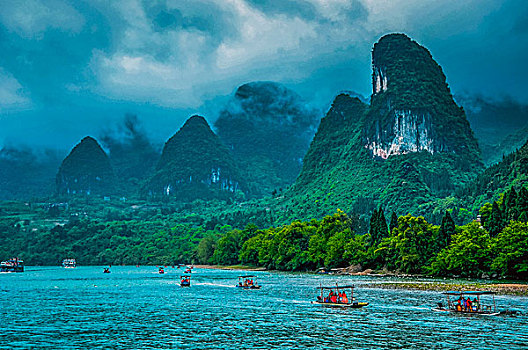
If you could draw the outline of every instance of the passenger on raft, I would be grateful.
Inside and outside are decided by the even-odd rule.
[[[345,291],[341,292],[343,293],[339,293],[339,302],[341,303],[345,303],[346,305],[349,301],[348,300],[348,298]]]
[[[473,309],[475,312],[480,311],[480,306],[478,301],[477,298],[474,298],[472,305],[473,303]]]
[[[331,290],[328,296],[329,297],[324,298],[323,301],[323,302],[328,303],[343,303],[348,304],[349,302],[349,300],[345,292],[340,293],[339,290],[336,294],[332,291]]]
[[[456,307],[455,306],[456,311],[462,311],[462,297],[458,297],[460,298],[458,299]]]

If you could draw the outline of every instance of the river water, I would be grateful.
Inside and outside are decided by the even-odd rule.
[[[431,311],[438,301],[443,301],[443,296],[437,292],[377,289],[368,287],[371,281],[381,282],[379,278],[317,275],[296,273],[255,272],[263,288],[259,290],[242,290],[235,287],[238,275],[245,272],[207,269],[193,269],[191,288],[180,288],[179,283],[180,269],[167,267],[164,275],[157,274],[157,267],[124,267],[116,266],[111,268],[111,274],[102,274],[103,267],[78,267],[74,269],[55,267],[26,267],[26,273],[0,273],[0,349],[27,349],[31,348],[72,349],[104,348],[123,349],[331,349],[528,349],[528,297],[497,296],[496,300],[501,309],[519,310],[524,314],[520,316],[502,316],[456,315]],[[362,309],[343,310],[326,308],[310,303],[317,297],[319,284],[332,285],[356,284],[355,295],[359,301],[368,301],[370,305]]]

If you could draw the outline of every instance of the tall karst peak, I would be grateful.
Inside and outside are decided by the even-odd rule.
[[[453,195],[456,189],[466,185],[482,168],[478,145],[463,110],[454,101],[441,68],[434,60],[428,50],[402,34],[391,34],[381,38],[372,50],[373,85],[370,106],[346,94],[338,95],[321,123],[304,159],[302,171],[295,184],[286,195],[290,200],[286,214],[294,218],[326,215],[337,208],[368,215],[378,206],[401,213],[417,213],[432,201]],[[302,203],[302,209],[295,209],[297,204]]]
[[[115,176],[108,157],[105,152],[94,138],[87,136],[80,141],[72,150],[68,156],[63,160],[56,177],[57,192],[60,194],[76,194],[80,193],[89,194],[111,194],[115,189]]]
[[[183,200],[204,199],[231,196],[239,190],[245,190],[239,171],[228,149],[211,129],[208,123],[202,116],[194,115],[188,119],[180,129],[166,142],[160,159],[156,168],[156,172],[147,185],[146,189],[150,194],[173,196]]]
[[[321,116],[319,110],[310,106],[294,91],[278,83],[257,81],[244,84],[238,87],[236,91],[221,110],[215,124],[215,128],[219,136],[232,152],[243,173],[244,177],[247,181],[251,195],[257,197],[271,194],[275,190],[285,188],[293,183],[298,175],[302,166],[302,159],[307,150]]]
[[[371,97],[371,107],[363,133],[365,147],[369,149],[373,157],[386,159],[390,156],[425,151],[430,153],[447,152],[474,159],[478,162],[480,158],[480,152],[475,138],[463,110],[455,102],[447,84],[445,75],[428,50],[403,34],[390,34],[381,38],[374,46],[372,53],[372,79],[373,93]]]
[[[361,149],[357,142],[357,134],[368,106],[356,97],[352,97],[347,94],[339,94],[335,98],[325,117],[321,119],[318,129],[311,143],[308,151],[304,158],[302,171],[297,180],[295,187],[300,191],[307,184],[312,183],[323,172],[334,168],[339,167],[339,163],[345,156],[346,151],[351,148]]]

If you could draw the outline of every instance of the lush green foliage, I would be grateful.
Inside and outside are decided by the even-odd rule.
[[[340,211],[331,216],[326,216],[322,220],[298,221],[279,227],[257,230],[249,236],[244,230],[233,230],[224,235],[225,244],[216,246],[214,256],[223,258],[214,260],[215,263],[226,264],[241,263],[282,270],[304,270],[322,267],[331,268],[359,264],[363,267],[378,270],[397,271],[403,273],[424,273],[436,275],[453,275],[469,277],[478,277],[495,274],[512,277],[522,277],[526,275],[528,267],[527,255],[528,251],[526,222],[519,221],[528,213],[527,208],[518,206],[519,201],[508,199],[504,210],[508,213],[516,213],[508,225],[500,229],[497,237],[493,237],[477,220],[457,228],[449,210],[445,212],[440,226],[431,225],[422,217],[415,217],[409,214],[395,219],[391,215],[391,223],[389,232],[383,209],[375,210],[371,216],[369,233],[362,235],[361,220],[349,218],[344,212]],[[503,196],[509,198],[519,198],[514,194],[513,189]],[[241,247],[237,261],[236,256],[237,247]],[[524,188],[518,192],[524,193]]]
[[[502,161],[489,167],[474,180],[465,187],[458,190],[456,196],[464,199],[467,204],[472,204],[474,210],[484,205],[484,203],[497,200],[500,194],[508,188],[512,186],[518,187],[528,181],[528,141],[519,150],[503,158]]]
[[[312,270],[322,267],[331,268],[355,265],[359,268],[410,273],[480,277],[494,274],[512,277],[526,277],[528,264],[526,187],[506,192],[498,202],[481,207],[481,221],[456,227],[451,212],[446,210],[439,226],[430,225],[423,217],[391,215],[391,222],[388,226],[383,209],[374,210],[369,228],[358,215],[348,215],[340,210],[319,220],[297,221],[277,226],[269,225],[269,221],[262,220],[260,225],[238,223],[234,226],[215,224],[210,220],[211,214],[225,208],[225,202],[198,203],[178,207],[173,204],[157,205],[145,203],[131,207],[120,200],[96,202],[93,197],[77,198],[66,209],[58,204],[48,208],[31,203],[5,202],[0,207],[0,250],[5,258],[18,255],[29,264],[54,265],[67,257],[75,257],[80,264],[168,264],[193,262],[230,265],[241,263],[281,270]],[[494,210],[500,211],[502,220],[497,234],[490,234],[489,228],[493,228]],[[264,211],[265,216],[252,216],[255,219],[270,217],[270,211]],[[234,211],[232,218],[245,216],[239,211]]]

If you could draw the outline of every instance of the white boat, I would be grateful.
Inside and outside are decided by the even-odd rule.
[[[76,259],[68,258],[63,260],[62,265],[65,268],[75,268],[76,266]]]

